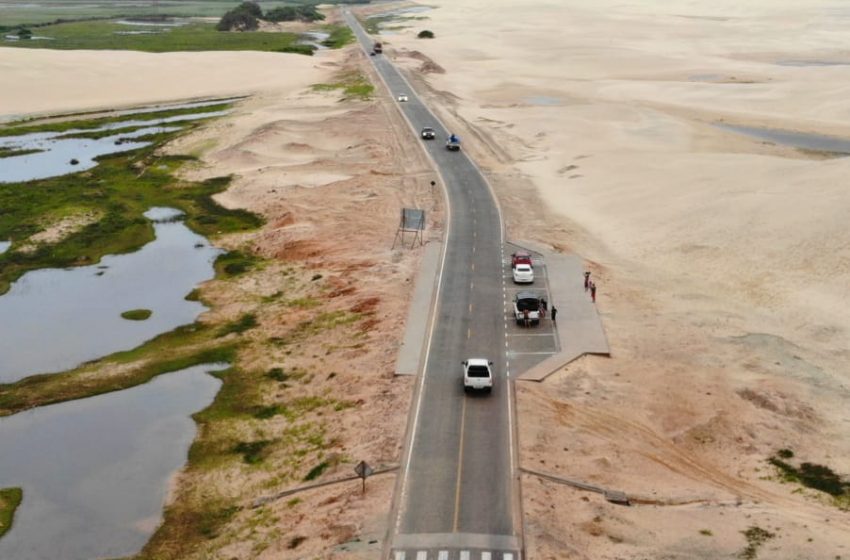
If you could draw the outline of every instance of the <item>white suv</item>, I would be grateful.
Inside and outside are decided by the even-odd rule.
[[[465,391],[476,390],[491,391],[493,386],[493,378],[491,368],[492,362],[485,359],[477,359],[471,358],[462,362],[463,368],[463,383]]]
[[[532,266],[527,264],[518,264],[513,267],[512,273],[514,282],[517,283],[533,283],[534,279],[534,274]]]

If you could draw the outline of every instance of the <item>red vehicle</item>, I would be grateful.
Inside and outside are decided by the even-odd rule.
[[[517,251],[511,255],[512,259],[512,268],[519,264],[526,264],[532,267],[532,261],[531,254],[526,251]]]

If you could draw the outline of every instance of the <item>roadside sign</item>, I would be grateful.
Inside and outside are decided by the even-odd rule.
[[[355,468],[355,472],[362,480],[362,493],[365,493],[365,484],[366,478],[372,474],[374,470],[364,461],[359,462]]]

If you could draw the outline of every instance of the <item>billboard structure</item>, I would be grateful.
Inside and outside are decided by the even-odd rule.
[[[425,211],[421,209],[402,208],[399,226],[394,239],[392,248],[394,249],[397,243],[404,246],[406,233],[413,233],[413,238],[411,242],[410,248],[413,248],[418,240],[420,247],[423,243],[423,232],[425,228]]]

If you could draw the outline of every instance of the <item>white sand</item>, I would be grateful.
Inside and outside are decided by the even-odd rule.
[[[124,51],[64,51],[38,49],[0,48],[0,75],[2,79],[0,90],[0,119],[6,120],[22,115],[120,107],[209,96],[222,96],[253,93],[259,91],[293,91],[318,82],[329,72],[317,57],[283,53],[251,52],[211,52],[147,53]]]

